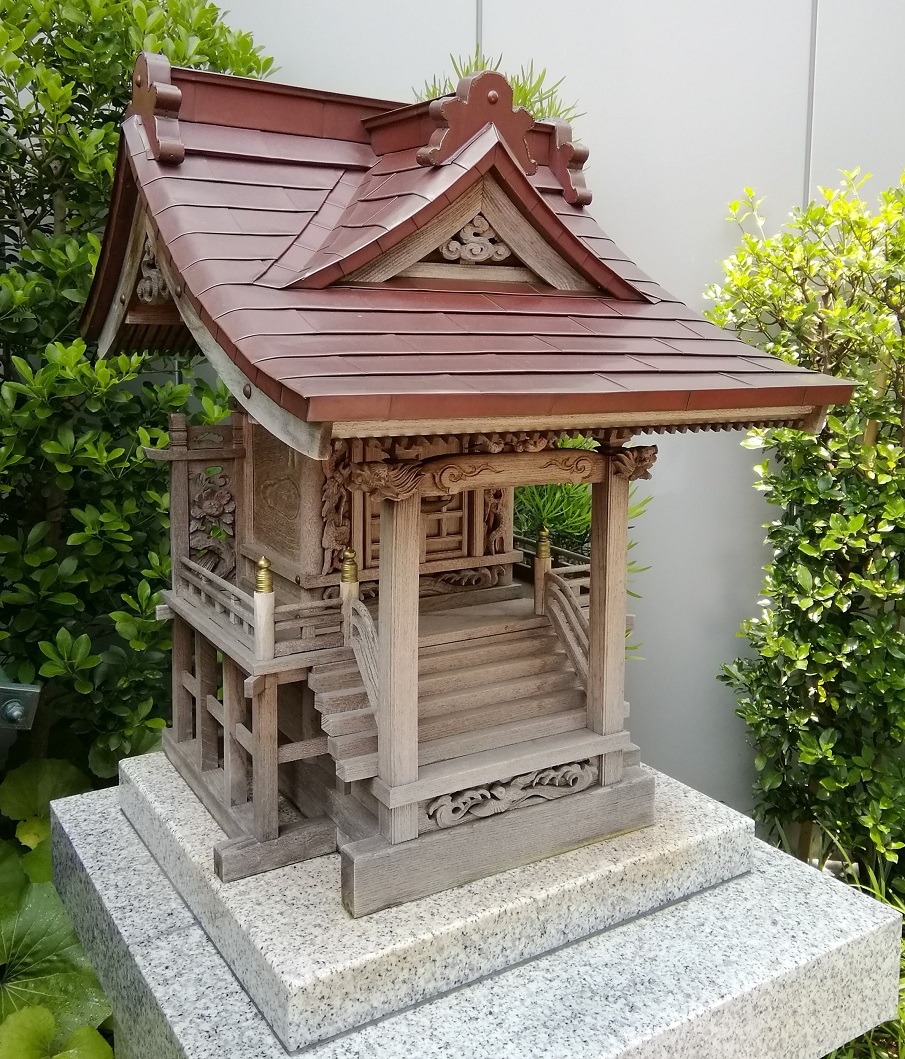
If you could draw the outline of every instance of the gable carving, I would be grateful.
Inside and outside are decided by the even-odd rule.
[[[478,213],[449,240],[440,247],[441,258],[451,262],[459,262],[466,265],[485,263],[500,263],[512,257],[512,251],[501,239],[482,214]]]

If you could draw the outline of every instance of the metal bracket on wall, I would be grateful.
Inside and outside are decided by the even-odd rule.
[[[33,724],[42,685],[23,684],[10,682],[4,670],[0,667],[0,729],[13,729],[19,731],[30,730]]]

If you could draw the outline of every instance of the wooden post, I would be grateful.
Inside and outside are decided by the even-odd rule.
[[[210,711],[208,705],[208,697],[215,697],[219,686],[216,648],[200,633],[195,631],[195,727],[197,768],[202,772],[219,768],[219,724]]]
[[[608,455],[604,481],[592,485],[592,515],[590,573],[588,700],[588,728],[600,734],[613,734],[623,730],[627,560],[628,550],[628,476],[617,474],[618,466],[613,456]],[[622,779],[622,750],[602,755],[601,785],[609,785]]]
[[[346,547],[342,559],[339,591],[341,604],[343,641],[347,646],[350,642],[352,603],[360,598],[359,574],[355,550]]]
[[[381,507],[378,634],[379,640],[378,776],[390,787],[416,781],[418,777],[418,639],[419,561],[421,526],[421,497],[416,494],[400,501],[383,500]],[[380,833],[392,844],[418,837],[417,803],[392,809],[380,804]]]
[[[223,714],[224,718],[223,737],[224,799],[229,806],[246,804],[248,796],[248,753],[235,737],[237,724],[247,725],[244,674],[231,659],[223,656]]]
[[[534,611],[536,615],[545,615],[545,600],[546,574],[551,570],[552,562],[549,530],[545,526],[541,526],[538,533],[536,544],[536,552],[534,562]]]
[[[194,674],[193,655],[193,645],[194,637],[192,627],[180,617],[174,616],[172,623],[172,653],[171,658],[173,698],[172,711],[172,725],[173,737],[178,744],[189,741],[193,738],[192,697],[184,682],[184,674]]]
[[[276,839],[279,831],[278,818],[278,745],[277,700],[278,686],[276,674],[264,675],[252,699],[253,769],[253,817],[254,837],[261,842]]]
[[[257,563],[256,588],[254,595],[255,637],[255,657],[257,661],[271,660],[274,656],[274,599],[271,566],[270,560],[263,556]]]
[[[174,591],[178,592],[183,583],[181,559],[190,557],[189,508],[189,464],[187,459],[177,458],[170,461],[170,507],[169,511],[171,544],[172,582]],[[168,424],[169,446],[170,450],[187,450],[188,434],[185,414],[174,413],[170,415]]]

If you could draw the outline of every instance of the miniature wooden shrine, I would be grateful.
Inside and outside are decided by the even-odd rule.
[[[650,477],[656,447],[627,445],[636,433],[788,424],[813,429],[829,404],[848,399],[850,385],[785,364],[712,327],[641,273],[590,218],[582,170],[587,154],[561,122],[538,121],[514,106],[507,81],[492,71],[464,79],[454,96],[412,106],[171,68],[161,56],[142,55],[135,70],[133,102],[125,123],[110,220],[84,328],[101,351],[200,349],[232,392],[237,411],[217,428],[171,421],[168,448],[147,450],[149,458],[171,461],[172,586],[161,612],[173,621],[173,720],[163,744],[171,761],[230,838],[211,852],[224,881],[340,850],[344,904],[356,916],[651,823],[655,792],[625,729],[624,676],[628,490],[632,479]],[[584,565],[553,566],[543,533],[537,544],[532,584],[514,577],[513,490],[520,485],[587,482],[594,514],[590,556]],[[596,451],[557,447],[577,432],[598,442]]]

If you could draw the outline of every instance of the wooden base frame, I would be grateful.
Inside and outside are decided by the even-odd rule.
[[[609,787],[596,786],[559,800],[521,808],[447,829],[425,833],[415,840],[394,844],[379,836],[341,845],[342,903],[354,918],[553,856],[619,834],[651,825],[654,821],[655,778],[638,767],[626,768],[621,781]]]

